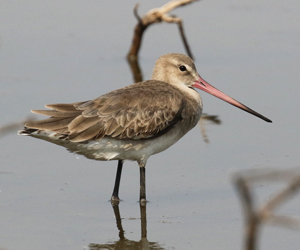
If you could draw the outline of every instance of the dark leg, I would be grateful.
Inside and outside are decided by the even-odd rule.
[[[145,178],[145,165],[140,166],[140,201],[141,203],[145,203],[146,201],[146,195]]]
[[[114,188],[113,193],[111,199],[113,201],[118,201],[120,200],[118,196],[119,192],[119,189],[121,176],[123,164],[123,161],[122,160],[118,160],[118,166],[116,176]]]

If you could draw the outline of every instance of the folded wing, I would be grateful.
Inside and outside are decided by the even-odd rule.
[[[184,99],[179,91],[169,84],[156,81],[154,85],[151,80],[129,86],[109,93],[90,101],[68,104],[56,104],[46,105],[50,110],[32,110],[33,113],[50,116],[50,118],[44,120],[29,122],[24,125],[28,128],[53,131],[66,136],[70,140],[76,142],[80,142],[93,139],[100,139],[106,136],[122,139],[143,139],[157,136],[169,130],[177,121],[181,119],[181,112],[184,106]]]

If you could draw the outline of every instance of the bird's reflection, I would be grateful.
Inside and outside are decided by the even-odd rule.
[[[112,249],[117,250],[128,250],[126,249],[135,250],[161,250],[166,249],[162,247],[156,242],[149,242],[147,239],[147,229],[146,208],[146,204],[142,205],[140,203],[141,225],[141,239],[140,241],[136,241],[130,240],[125,238],[124,233],[125,235],[125,231],[122,226],[122,220],[120,215],[119,204],[118,202],[112,202],[112,206],[116,220],[116,224],[118,229],[119,240],[113,242],[109,242],[104,244],[93,243],[89,244],[89,249],[92,250],[108,250]]]

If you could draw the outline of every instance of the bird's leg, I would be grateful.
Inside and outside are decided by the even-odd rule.
[[[119,196],[118,198],[119,190],[120,182],[122,170],[123,164],[123,160],[118,160],[118,164],[116,176],[114,188],[111,199],[111,201],[120,201]]]
[[[143,164],[139,163],[140,169],[140,203],[143,204],[141,203],[146,203],[146,195],[145,178],[145,164]]]

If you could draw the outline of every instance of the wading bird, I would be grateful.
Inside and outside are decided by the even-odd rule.
[[[50,116],[50,118],[26,123],[24,129],[18,132],[22,135],[28,135],[60,145],[75,153],[83,155],[91,159],[103,161],[112,160],[118,160],[118,166],[112,200],[119,200],[118,196],[122,167],[125,160],[137,161],[140,168],[140,202],[146,201],[145,180],[145,165],[150,156],[161,152],[168,148],[175,143],[197,124],[202,113],[202,101],[195,87],[219,98],[239,108],[268,122],[272,121],[228,96],[212,86],[200,77],[192,60],[187,56],[181,54],[173,53],[161,56],[156,62],[151,80],[140,82],[105,94],[93,100],[68,104],[57,104],[45,105],[51,110],[32,110],[33,113]]]

